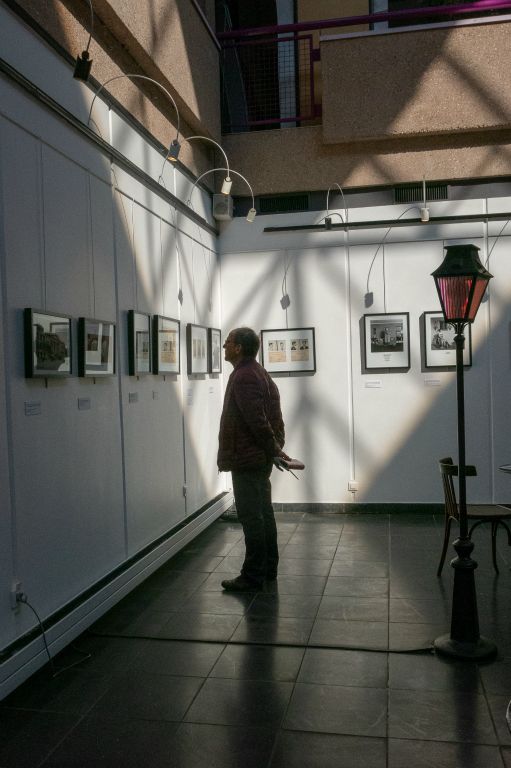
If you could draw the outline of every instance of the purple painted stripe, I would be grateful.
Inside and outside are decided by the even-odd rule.
[[[511,9],[511,0],[477,0],[471,3],[463,3],[451,6],[435,6],[426,8],[404,9],[399,11],[383,12],[341,18],[291,24],[234,30],[216,35],[220,41],[225,41],[253,36],[271,35],[289,32],[297,32],[338,27],[344,27],[388,21],[408,19],[412,20],[431,15],[466,15],[482,11]]]

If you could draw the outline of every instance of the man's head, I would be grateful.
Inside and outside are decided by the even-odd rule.
[[[245,358],[255,358],[259,349],[259,337],[251,328],[245,327],[242,327],[231,330],[224,342],[223,347],[225,351],[225,360],[235,365]]]

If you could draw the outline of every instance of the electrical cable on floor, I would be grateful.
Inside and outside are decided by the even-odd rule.
[[[57,669],[51,656],[43,624],[38,613],[28,600],[27,596],[22,592],[17,599],[17,603],[25,605],[33,612],[38,622],[41,632],[46,653],[47,655],[53,679],[54,678],[66,671],[74,667],[83,661],[93,656],[90,653],[84,652],[72,645],[70,646],[83,657],[80,659],[64,667]]]
[[[337,646],[317,644],[289,643],[282,642],[254,641],[206,639],[186,638],[178,637],[174,638],[140,634],[132,635],[104,632],[93,632],[89,627],[88,634],[95,637],[101,637],[134,640],[144,640],[165,641],[187,643],[196,643],[230,645],[252,647],[294,648],[303,649],[358,651],[377,653],[402,654],[434,654],[434,649],[433,644],[427,647],[412,648],[404,649],[388,649],[360,646],[345,646],[341,645]]]

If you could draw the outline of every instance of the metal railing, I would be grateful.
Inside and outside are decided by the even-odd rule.
[[[370,29],[376,25],[380,28],[382,23],[393,25],[429,23],[434,13],[435,21],[468,18],[495,13],[511,12],[511,0],[475,0],[468,2],[388,11],[348,17],[266,27],[230,30],[217,34],[221,47],[222,93],[222,131],[226,133],[257,130],[265,128],[283,128],[313,124],[320,121],[321,107],[315,81],[319,77],[314,65],[320,60],[319,49],[314,49],[312,32],[320,30],[339,29],[362,25]]]

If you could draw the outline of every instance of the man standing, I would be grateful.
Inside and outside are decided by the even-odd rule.
[[[222,587],[228,591],[255,591],[262,588],[264,580],[274,580],[277,576],[278,558],[277,531],[272,504],[270,476],[274,457],[290,458],[282,451],[285,435],[278,388],[266,371],[255,359],[259,348],[259,337],[251,328],[241,327],[231,331],[224,343],[225,360],[235,366],[227,385],[220,423],[218,465],[220,471],[231,471],[234,496],[238,518],[243,526],[246,552],[240,575],[233,579],[222,581]]]

